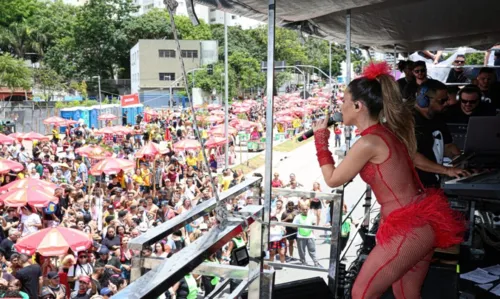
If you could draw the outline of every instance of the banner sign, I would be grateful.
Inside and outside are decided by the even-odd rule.
[[[140,104],[139,97],[137,93],[135,94],[125,95],[121,96],[121,106],[124,107],[133,105]]]

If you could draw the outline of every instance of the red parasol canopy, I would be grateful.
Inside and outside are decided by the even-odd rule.
[[[250,121],[246,120],[238,120],[238,123],[234,126],[239,130],[248,130],[250,129],[258,126],[259,125],[255,122]]]
[[[250,107],[237,107],[233,109],[232,112],[236,114],[244,113],[248,113],[250,111]]]
[[[108,174],[116,174],[122,170],[125,172],[135,169],[135,165],[134,161],[116,158],[107,158],[102,160],[95,165],[89,170],[92,175],[100,175],[103,173]]]
[[[173,149],[179,151],[198,150],[201,148],[201,144],[196,140],[190,139],[185,139],[177,142],[173,145]]]
[[[47,125],[61,126],[65,126],[67,122],[67,120],[63,118],[57,116],[53,116],[44,120],[43,123]]]
[[[220,109],[222,106],[219,104],[209,104],[207,107],[208,110],[213,110]]]
[[[55,190],[58,186],[52,183],[38,179],[30,178],[24,178],[26,179],[16,180],[4,186],[0,187],[0,192],[5,191],[7,191],[15,189],[40,189],[46,193],[51,194],[53,194]]]
[[[112,153],[99,146],[95,145],[87,145],[89,146],[84,146],[79,148],[75,150],[75,153],[83,157],[86,157],[92,159],[101,160],[112,156]]]
[[[7,173],[12,170],[12,171],[17,172],[22,171],[24,168],[24,166],[20,163],[10,160],[4,159],[0,159],[0,174],[4,174]]]
[[[5,206],[12,207],[21,207],[27,204],[34,207],[47,207],[50,202],[58,203],[59,198],[47,193],[47,191],[41,187],[26,189],[14,189],[0,195],[0,199],[4,204]]]
[[[212,136],[206,141],[205,146],[207,148],[212,148],[224,145],[228,142],[226,138],[221,137],[217,136]]]
[[[16,252],[31,255],[37,252],[43,256],[58,256],[67,254],[69,249],[76,253],[76,252],[85,251],[91,246],[93,242],[90,235],[79,230],[57,226],[59,227],[47,228],[19,239],[15,245]]]
[[[104,120],[104,121],[117,119],[118,117],[116,115],[108,113],[103,114],[98,116],[98,120]]]
[[[291,123],[294,119],[293,117],[287,116],[281,116],[283,117],[278,117],[276,121],[278,123]]]
[[[21,139],[31,141],[48,141],[50,138],[47,136],[43,135],[39,133],[34,132],[30,132],[23,135],[22,135]]]
[[[225,116],[226,113],[224,111],[220,110],[214,110],[210,112],[212,115],[221,116]]]
[[[218,136],[225,136],[225,129],[224,125],[219,125],[211,128],[209,132],[211,135]],[[233,127],[231,126],[228,126],[228,135],[235,135],[239,132]]]
[[[15,138],[5,135],[0,133],[0,144],[11,145],[9,144],[14,144],[16,140]]]
[[[21,140],[22,140],[24,135],[25,135],[24,133],[16,132],[17,133],[12,133],[8,135],[8,136],[20,141]]]
[[[135,155],[138,158],[142,158],[146,157],[153,158],[161,154],[162,154],[158,144],[151,141],[150,141],[140,149]]]

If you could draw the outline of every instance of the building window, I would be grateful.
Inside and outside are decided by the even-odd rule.
[[[216,20],[216,18],[212,18],[211,17],[210,22],[215,22]]]
[[[160,49],[159,52],[159,57],[162,58],[174,58],[176,57],[176,53],[175,50],[168,50]]]
[[[181,50],[181,56],[184,58],[198,58],[198,51],[196,50]]]
[[[174,81],[175,79],[175,73],[159,73],[159,80],[162,81]]]
[[[211,12],[215,12],[217,10],[215,8],[211,8],[210,11]]]
[[[230,17],[233,19],[233,20],[237,18],[238,17],[234,15]]]

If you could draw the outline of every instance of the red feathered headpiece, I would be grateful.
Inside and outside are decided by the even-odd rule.
[[[378,76],[383,75],[390,75],[391,71],[391,69],[389,65],[385,62],[375,63],[372,62],[364,69],[363,76],[371,80],[376,79]]]

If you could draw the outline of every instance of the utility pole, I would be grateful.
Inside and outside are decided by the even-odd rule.
[[[229,118],[228,111],[228,35],[227,18],[227,14],[228,13],[224,12],[224,42],[225,40],[224,47],[224,55],[225,74],[224,72],[225,80],[225,123],[224,123],[226,143],[225,146],[225,167],[228,168],[229,166],[229,153],[228,130],[228,116]]]

